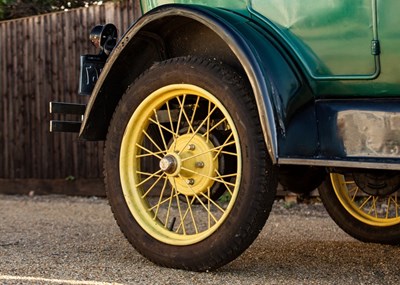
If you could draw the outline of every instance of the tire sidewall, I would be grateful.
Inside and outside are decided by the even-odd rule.
[[[107,194],[116,219],[126,236],[136,249],[151,260],[162,265],[172,267],[204,270],[212,267],[232,260],[248,246],[241,242],[247,232],[261,231],[262,227],[270,211],[275,193],[266,193],[266,187],[260,187],[262,183],[260,176],[266,174],[261,172],[265,167],[260,169],[258,161],[262,152],[262,145],[259,141],[259,124],[254,124],[254,114],[249,114],[252,110],[246,109],[248,103],[235,93],[237,89],[241,90],[244,83],[237,75],[230,74],[223,67],[217,68],[212,64],[193,64],[193,60],[180,60],[173,62],[157,64],[137,80],[127,91],[117,109],[110,126],[106,144],[105,161]],[[133,217],[125,200],[120,181],[119,164],[119,149],[125,129],[134,111],[147,96],[159,88],[172,84],[183,84],[181,83],[198,85],[212,94],[225,106],[233,120],[239,136],[242,159],[242,176],[236,201],[227,218],[214,233],[205,239],[195,244],[184,246],[175,246],[162,243],[155,239],[142,229]],[[266,211],[257,214],[263,216],[255,217],[251,207],[256,203],[262,203]],[[246,229],[254,219],[265,220],[255,225],[256,229]],[[231,247],[237,247],[232,250],[233,254],[229,251]],[[243,90],[243,95],[249,91]],[[251,236],[252,241],[256,237]]]
[[[349,213],[341,203],[333,188],[330,176],[328,175],[326,179],[319,189],[319,194],[324,205],[329,214],[338,226],[351,236],[361,241],[368,242],[388,244],[400,244],[400,224],[389,226],[381,227],[369,225],[359,220]]]

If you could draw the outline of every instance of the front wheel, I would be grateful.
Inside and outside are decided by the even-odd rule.
[[[234,72],[223,65],[201,59],[188,57],[174,59],[156,64],[143,74],[127,91],[116,110],[110,126],[105,149],[105,166],[107,194],[115,217],[122,231],[135,248],[143,255],[154,262],[164,266],[198,271],[213,270],[233,260],[249,246],[261,230],[268,216],[274,199],[277,182],[276,171],[267,155],[255,105],[248,84]]]
[[[398,173],[392,172],[383,173],[379,172],[372,172],[370,173],[349,173],[347,174],[331,173],[323,184],[319,189],[319,194],[324,205],[330,215],[336,223],[340,227],[351,236],[362,241],[389,244],[400,244],[400,201],[399,194],[400,178]]]

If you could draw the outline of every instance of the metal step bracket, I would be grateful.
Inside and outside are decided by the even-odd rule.
[[[50,132],[79,132],[82,123],[84,112],[85,114],[86,105],[84,104],[71,103],[57,102],[49,102],[49,114],[76,115],[81,117],[75,121],[59,120],[50,120]]]

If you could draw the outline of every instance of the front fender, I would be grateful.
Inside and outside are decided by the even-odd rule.
[[[123,36],[109,58],[98,80],[86,109],[82,126],[80,132],[80,137],[89,140],[105,139],[108,126],[115,108],[120,98],[126,89],[138,76],[155,62],[172,57],[192,55],[213,58],[227,62],[242,70],[250,82],[257,104],[259,116],[269,154],[273,162],[277,164],[278,154],[278,130],[280,136],[284,135],[290,118],[289,114],[302,107],[306,103],[293,100],[302,89],[302,84],[299,76],[289,58],[285,57],[277,42],[260,26],[244,15],[221,9],[201,6],[183,5],[165,5],[151,11],[139,19]],[[196,27],[201,32],[185,32],[185,26]],[[213,39],[211,44],[207,39]]]

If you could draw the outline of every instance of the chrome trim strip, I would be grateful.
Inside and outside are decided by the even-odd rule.
[[[392,170],[400,170],[400,163],[388,163],[368,162],[346,161],[334,160],[330,160],[308,159],[284,158],[279,158],[278,164],[287,165],[302,165],[317,166],[334,167],[357,168],[371,169]]]

